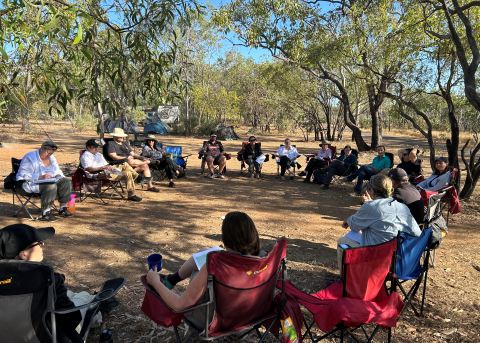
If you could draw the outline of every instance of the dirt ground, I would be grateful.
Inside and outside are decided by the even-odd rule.
[[[227,164],[227,178],[210,180],[201,175],[197,153],[206,137],[187,137],[163,136],[159,139],[166,145],[182,145],[185,154],[193,154],[188,159],[188,178],[176,181],[176,188],[167,188],[167,181],[161,181],[155,185],[161,189],[160,193],[146,192],[137,185],[137,194],[145,199],[142,203],[135,203],[114,199],[106,206],[93,199],[76,204],[75,218],[58,220],[54,225],[57,234],[45,244],[45,262],[54,266],[56,271],[65,274],[68,288],[74,291],[96,291],[104,280],[117,277],[126,277],[127,283],[117,296],[120,306],[106,316],[104,326],[113,330],[115,342],[174,342],[173,330],[156,326],[140,311],[144,290],[139,281],[141,276],[147,272],[146,256],[156,251],[164,256],[164,273],[175,272],[187,258],[201,247],[221,244],[221,217],[231,211],[244,211],[252,217],[258,230],[265,250],[269,249],[278,237],[288,237],[288,254],[289,276],[293,283],[306,292],[316,292],[324,288],[323,277],[336,273],[336,240],[346,233],[340,224],[359,208],[359,198],[350,197],[351,188],[342,189],[336,185],[325,191],[315,184],[304,184],[301,177],[283,182],[275,178],[276,164],[271,161],[264,164],[262,178],[253,180],[240,173],[240,163],[235,158],[242,145],[239,141],[223,142],[226,150],[234,156]],[[480,207],[477,193],[469,202],[462,202],[462,213],[450,217],[449,233],[437,251],[435,268],[429,272],[425,315],[417,318],[410,309],[403,316],[394,332],[395,341],[438,342],[480,342],[480,304],[479,291],[480,263],[477,259],[480,240],[478,225]],[[46,138],[42,133],[21,134],[18,126],[7,125],[0,128],[3,146],[0,150],[0,175],[2,181],[11,170],[10,157],[21,158],[24,154],[39,147]],[[54,154],[60,163],[78,162],[78,153],[86,140],[97,136],[95,132],[74,133],[64,123],[55,125],[45,125],[44,128],[61,148]],[[41,221],[33,222],[23,213],[16,218],[12,217],[12,193],[0,187],[0,227],[16,223],[24,223],[38,227],[46,226]],[[274,152],[286,135],[257,135],[264,152]],[[289,135],[301,154],[318,152],[318,142],[304,142],[300,133]],[[409,138],[384,141],[389,152],[408,145]],[[370,163],[375,153],[361,153],[359,162]],[[98,341],[99,328],[90,332],[89,342]],[[240,128],[237,132],[243,140],[247,140],[247,128]],[[183,281],[177,288],[181,292],[189,281]],[[382,332],[375,341],[385,341],[386,335]],[[334,143],[342,148],[348,142]],[[251,336],[239,341],[251,342]],[[298,161],[305,166],[304,156]]]

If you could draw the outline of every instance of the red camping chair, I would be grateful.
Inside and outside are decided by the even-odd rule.
[[[333,146],[329,145],[329,147],[332,152],[332,157],[330,160],[324,159],[325,166],[326,166],[332,162],[336,157],[336,146]],[[311,158],[314,158],[318,155],[314,154],[310,154],[308,155],[304,155],[306,158],[306,162],[308,165],[308,163]],[[319,167],[318,167],[314,169],[321,168]],[[321,148],[321,143],[320,146]]]
[[[198,158],[202,160],[201,165],[201,173],[204,174],[205,172],[206,167],[205,150],[205,144],[209,141],[204,141],[203,144],[202,149],[198,152],[199,156]],[[214,172],[216,169],[218,173],[218,162],[215,162],[213,163],[214,167]],[[230,160],[231,158],[231,154],[225,154],[226,160]],[[226,174],[227,167],[225,164],[222,174]]]
[[[202,341],[215,339],[234,334],[243,336],[254,330],[263,324],[268,327],[259,342],[263,342],[269,331],[278,321],[278,312],[273,302],[275,289],[277,282],[283,284],[286,271],[285,262],[287,242],[286,238],[280,238],[270,252],[263,258],[242,255],[236,252],[227,251],[211,252],[207,255],[208,282],[207,287],[208,301],[182,311],[174,311],[166,305],[158,294],[146,281],[146,275],[142,276],[142,282],[146,289],[146,293],[141,310],[157,324],[166,327],[174,326],[175,332],[178,342],[182,342],[177,329],[182,319],[193,330],[184,342],[188,342],[194,334]],[[207,330],[197,329],[184,315],[185,313],[201,307],[205,307],[205,326]],[[208,305],[213,303],[215,308],[211,322],[209,322],[210,309]]]
[[[244,157],[244,152],[246,148],[246,146],[250,143],[248,142],[242,142],[242,150],[240,150],[237,154],[237,160],[241,162],[241,174],[243,174],[243,169],[247,169],[246,163]],[[264,162],[268,162],[269,160],[269,155],[267,154],[266,153]],[[260,164],[260,174],[261,172],[262,164],[261,166]],[[258,142],[259,146],[261,147],[261,143],[259,142]]]
[[[101,200],[103,204],[108,204],[112,198],[115,194],[119,195],[121,199],[125,199],[123,195],[119,192],[118,187],[120,187],[121,191],[124,192],[123,187],[120,180],[101,179],[92,179],[87,177],[83,168],[80,163],[75,173],[73,174],[72,179],[73,189],[80,192],[79,197],[81,202],[87,199],[89,195],[94,194],[97,198]],[[104,194],[110,190],[113,190],[107,202],[101,197]],[[80,150],[79,154],[80,158],[86,150]]]
[[[309,295],[303,292],[287,281],[285,284],[286,292],[292,294],[297,300],[313,314],[313,322],[309,325],[305,322],[306,330],[304,337],[308,334],[312,342],[326,338],[339,330],[342,343],[345,333],[349,334],[358,342],[350,329],[361,327],[368,341],[372,340],[378,329],[375,329],[370,336],[361,324],[374,323],[389,328],[388,340],[390,343],[391,333],[391,327],[395,327],[397,319],[404,305],[400,296],[396,291],[396,281],[394,277],[391,283],[390,295],[383,284],[387,276],[395,274],[395,265],[397,245],[397,237],[392,240],[378,245],[345,249],[343,257],[342,278],[343,282],[335,282],[318,293]],[[314,341],[311,329],[315,322],[322,331],[327,333]]]

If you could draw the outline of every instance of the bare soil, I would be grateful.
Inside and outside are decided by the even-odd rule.
[[[210,180],[201,175],[197,153],[206,137],[179,137],[169,135],[159,138],[166,145],[182,145],[185,154],[192,154],[188,160],[188,178],[176,181],[176,188],[167,188],[167,181],[157,182],[160,193],[147,192],[137,185],[137,194],[145,199],[140,203],[132,203],[115,198],[106,206],[93,199],[76,204],[75,218],[58,220],[54,225],[57,234],[45,245],[45,262],[54,266],[56,271],[64,274],[70,290],[95,292],[105,279],[125,276],[127,283],[117,296],[120,306],[105,317],[104,327],[112,328],[116,342],[163,342],[174,341],[173,330],[156,326],[140,311],[144,290],[139,281],[141,276],[147,271],[146,256],[159,251],[164,257],[164,273],[175,272],[187,258],[201,247],[221,244],[221,216],[233,210],[244,211],[252,217],[260,234],[264,249],[269,249],[279,237],[286,236],[288,240],[288,252],[289,276],[293,283],[306,292],[317,292],[324,287],[323,277],[336,273],[336,240],[346,233],[340,223],[359,209],[359,199],[349,196],[353,189],[343,189],[335,185],[325,192],[317,184],[304,184],[301,177],[283,182],[276,178],[276,164],[271,161],[264,164],[262,178],[253,180],[240,173],[240,163],[236,159],[236,154],[241,148],[241,141],[224,141],[225,149],[234,156],[227,163],[227,178]],[[478,259],[480,236],[478,229],[479,212],[478,193],[471,200],[462,202],[462,213],[449,218],[449,233],[437,251],[435,268],[429,271],[426,307],[423,316],[418,317],[408,310],[394,331],[395,341],[438,342],[479,342],[480,306],[479,290],[480,266]],[[38,148],[46,138],[39,130],[28,135],[20,133],[18,125],[4,125],[0,130],[4,146],[0,150],[0,174],[2,181],[11,170],[10,157],[20,158],[26,153]],[[73,133],[64,122],[43,127],[61,148],[55,155],[59,163],[78,162],[78,155],[86,140],[97,136],[95,132]],[[32,222],[23,212],[16,218],[12,217],[12,193],[0,187],[0,227],[21,222],[38,227],[46,226],[41,222]],[[264,152],[274,152],[286,135],[257,135]],[[304,142],[300,133],[289,135],[301,154],[318,152],[318,142]],[[403,147],[405,143],[397,139],[384,142],[390,151]],[[361,163],[370,163],[375,153],[363,153],[359,158]],[[89,342],[97,341],[100,330],[96,329],[90,333]],[[247,140],[247,128],[240,128],[237,132],[243,140]],[[375,341],[386,341],[386,335],[382,332]],[[177,288],[181,292],[189,281],[183,281]],[[249,342],[253,339],[248,336],[240,341]],[[335,143],[339,148],[350,142]],[[305,165],[303,156],[298,162]]]

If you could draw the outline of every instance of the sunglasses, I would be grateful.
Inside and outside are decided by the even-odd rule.
[[[403,156],[408,156],[410,154],[406,153],[403,153]]]
[[[252,142],[256,141],[256,139],[251,139],[250,142]]]
[[[35,246],[39,246],[43,247],[45,245],[44,241],[41,241],[37,242],[37,243],[26,248],[25,250],[31,249],[35,247]]]

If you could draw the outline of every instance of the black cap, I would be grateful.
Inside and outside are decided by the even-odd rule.
[[[216,137],[217,136],[216,131],[211,131],[210,136],[215,136]]]
[[[101,145],[100,144],[96,139],[89,139],[86,143],[87,148],[89,146],[93,146],[97,147]]]
[[[395,181],[408,181],[409,179],[408,175],[404,169],[400,168],[394,168],[396,169],[391,169],[387,174],[388,177]]]
[[[20,252],[24,250],[30,245],[35,242],[43,241],[50,238],[55,234],[55,230],[53,227],[49,227],[37,229],[31,226],[24,224],[13,224],[15,225],[10,225],[0,230],[0,259],[14,259]]]
[[[50,149],[57,150],[58,148],[58,146],[53,141],[49,140],[46,141],[42,143],[42,147],[47,148],[45,149]]]
[[[445,157],[435,157],[435,161],[441,161],[448,164],[448,159]]]

